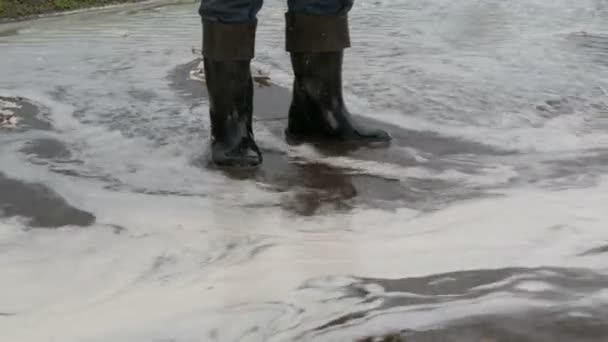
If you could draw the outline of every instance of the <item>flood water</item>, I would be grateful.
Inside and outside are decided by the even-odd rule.
[[[183,74],[185,66],[196,65],[201,34],[196,2],[165,6],[125,7],[106,13],[90,12],[0,27],[0,111],[18,116],[17,124],[0,126],[0,340],[19,342],[61,341],[170,342],[213,341],[352,341],[391,334],[396,341],[608,341],[608,64],[608,4],[603,0],[462,0],[357,0],[351,15],[353,48],[347,51],[344,72],[345,93],[351,111],[391,126],[397,142],[389,149],[340,155],[288,144],[273,132],[278,121],[257,116],[256,136],[270,166],[251,176],[235,176],[203,166],[209,125],[207,100]],[[283,38],[283,2],[268,0],[260,16],[255,67],[268,74],[274,85],[258,102],[268,116],[281,119],[292,76]]]

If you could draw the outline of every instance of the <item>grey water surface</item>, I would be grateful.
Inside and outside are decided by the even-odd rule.
[[[599,0],[463,0],[358,0],[351,16],[353,47],[345,53],[344,92],[351,111],[390,129],[396,140],[390,148],[350,150],[287,145],[281,134],[289,100],[292,74],[283,41],[285,3],[268,0],[260,16],[254,69],[267,76],[257,76],[255,133],[266,158],[262,169],[241,173],[225,172],[205,166],[208,100],[198,70],[201,31],[196,2],[184,2],[163,6],[128,6],[102,12],[94,11],[0,26],[0,114],[17,116],[16,125],[0,125],[0,339],[4,341],[115,341],[119,342],[262,341],[356,341],[384,336],[389,341],[608,341],[608,211],[608,4]]]

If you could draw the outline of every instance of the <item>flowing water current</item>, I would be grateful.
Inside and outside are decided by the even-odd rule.
[[[608,4],[603,0],[463,0],[358,0],[351,14],[352,48],[347,50],[344,69],[345,95],[351,111],[394,127],[397,144],[388,151],[376,150],[374,158],[323,153],[307,145],[290,146],[271,130],[278,121],[257,119],[254,126],[259,144],[281,168],[269,167],[252,176],[233,176],[202,166],[208,135],[208,101],[188,72],[197,62],[201,33],[196,3],[186,2],[162,6],[129,6],[103,12],[95,11],[0,26],[0,113],[6,117],[0,129],[0,341],[13,342],[351,341],[388,335],[407,341],[608,341]],[[287,114],[275,104],[285,100],[292,77],[283,37],[284,2],[272,0],[261,10],[254,67],[267,74],[275,85],[257,100],[261,110],[279,119]]]

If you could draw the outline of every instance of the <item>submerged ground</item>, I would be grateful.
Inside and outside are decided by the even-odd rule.
[[[351,14],[354,47],[346,53],[345,88],[350,109],[366,118],[378,120],[397,137],[391,148],[355,150],[338,146],[289,146],[282,137],[291,79],[288,57],[283,50],[283,3],[267,3],[261,15],[255,69],[262,71],[256,86],[256,136],[267,157],[262,169],[246,172],[222,172],[205,166],[205,147],[208,136],[207,101],[199,71],[200,26],[195,3],[127,8],[0,26],[0,274],[0,336],[6,341],[350,341],[388,334],[409,341],[607,341],[607,306],[608,196],[608,7],[601,1],[527,1],[360,0]]]

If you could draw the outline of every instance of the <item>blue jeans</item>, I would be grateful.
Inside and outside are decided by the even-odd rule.
[[[263,0],[201,0],[199,12],[202,18],[225,23],[240,23],[257,20],[257,15],[263,4]],[[310,15],[321,15],[325,16],[342,15],[347,14],[353,5],[354,0],[287,0],[288,4],[288,11],[294,13],[298,13]]]

